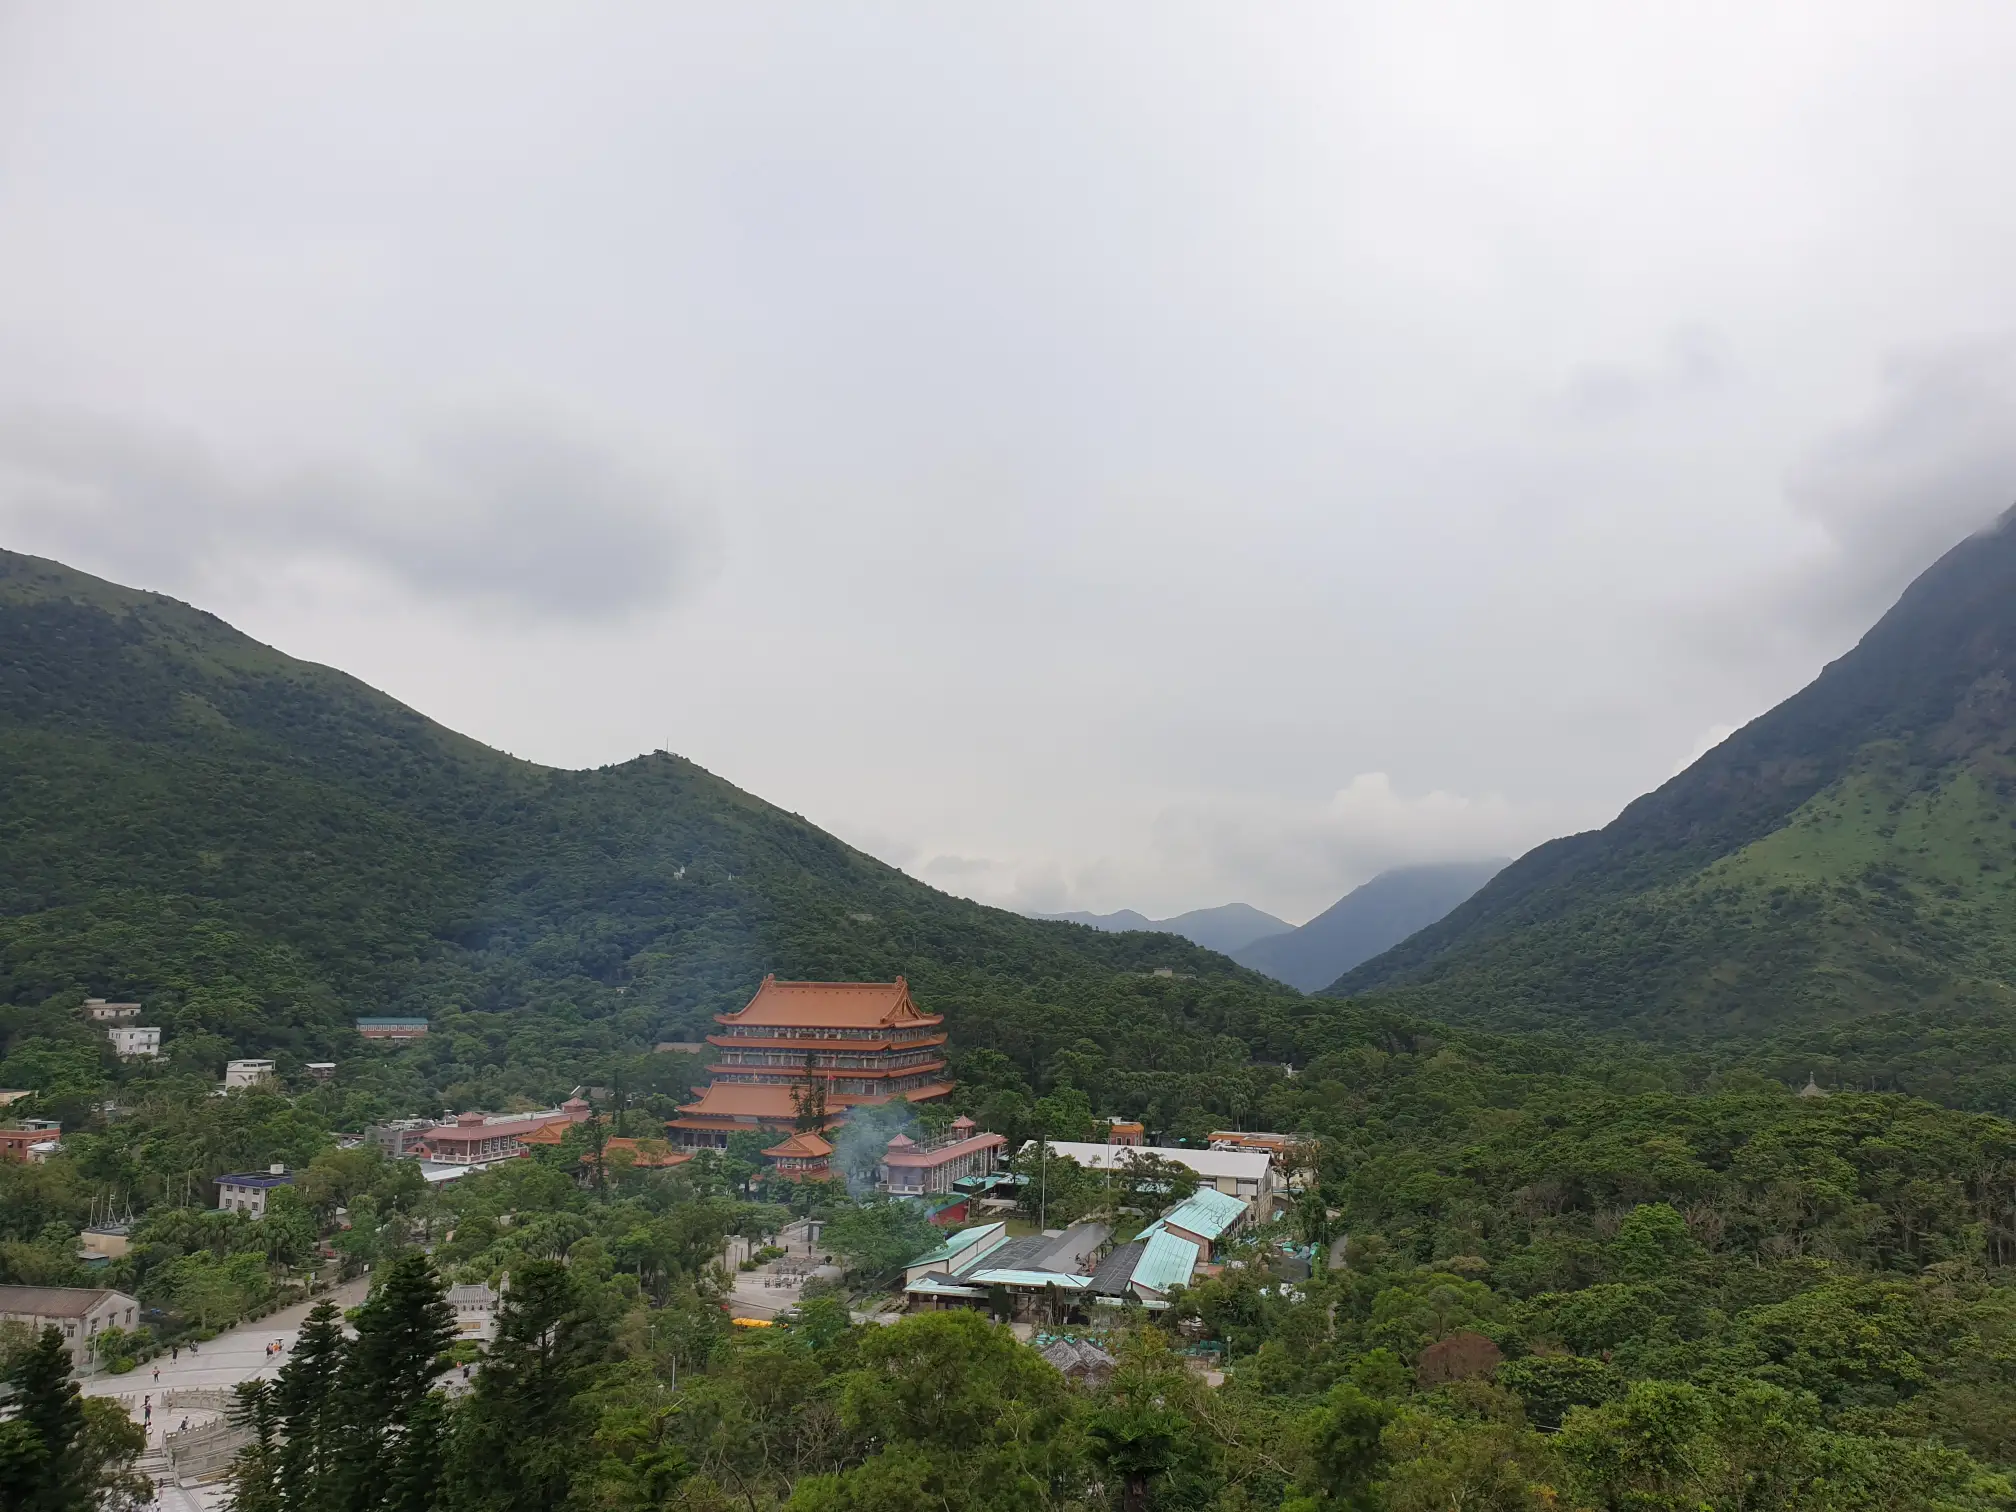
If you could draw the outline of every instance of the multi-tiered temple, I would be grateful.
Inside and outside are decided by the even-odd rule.
[[[688,1146],[724,1146],[732,1133],[785,1131],[817,1122],[820,1131],[843,1121],[851,1108],[887,1102],[900,1095],[914,1103],[944,1098],[954,1089],[946,1073],[942,1017],[919,1012],[902,977],[891,983],[780,982],[767,976],[755,996],[739,1012],[716,1016],[721,1030],[707,1039],[718,1050],[710,1084],[697,1102],[682,1106],[668,1127],[674,1140]]]

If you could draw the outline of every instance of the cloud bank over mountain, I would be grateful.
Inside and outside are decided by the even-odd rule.
[[[1990,193],[2016,125],[2016,16],[1945,17],[1815,0],[1742,37],[1693,13],[1571,4],[1545,26],[1488,4],[1272,7],[1262,19],[1197,4],[978,12],[905,6],[586,9],[448,2],[402,20],[350,7],[138,7],[0,5],[0,542],[206,602],[265,640],[356,674],[516,753],[581,766],[671,747],[942,885],[1014,906],[1172,913],[1233,898],[1301,919],[1390,866],[1502,853],[1606,820],[1714,731],[1754,718],[1844,650],[1893,588],[2016,495],[2008,340],[2016,333],[2016,210]]]

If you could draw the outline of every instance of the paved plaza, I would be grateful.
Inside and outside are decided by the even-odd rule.
[[[275,1377],[287,1354],[267,1352],[277,1340],[291,1350],[303,1320],[315,1304],[327,1297],[346,1310],[364,1301],[369,1278],[360,1278],[310,1301],[287,1308],[258,1321],[233,1328],[192,1350],[185,1345],[174,1359],[165,1354],[121,1376],[98,1372],[79,1382],[84,1395],[122,1399],[136,1423],[144,1420],[143,1404],[150,1399],[154,1409],[147,1433],[150,1456],[164,1449],[164,1435],[188,1419],[193,1427],[217,1416],[212,1410],[166,1407],[166,1392],[199,1389],[226,1391],[247,1380]],[[205,1512],[223,1502],[223,1488],[215,1486],[180,1488],[170,1483],[160,1486],[157,1504],[165,1512]]]

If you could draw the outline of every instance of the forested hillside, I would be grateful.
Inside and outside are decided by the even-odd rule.
[[[1126,1043],[1141,1065],[1207,1070],[1247,1055],[1221,1033],[1226,1014],[1253,1015],[1287,994],[1173,935],[1116,935],[994,911],[938,893],[675,756],[660,754],[593,771],[557,771],[510,758],[450,732],[344,674],[291,659],[176,601],[115,586],[44,560],[0,553],[0,979],[1,1029],[18,1041],[32,1028],[24,1010],[64,993],[143,999],[173,1054],[214,1067],[228,1051],[273,1051],[287,1064],[362,1049],[347,1027],[356,1014],[426,1014],[438,1033],[400,1057],[429,1086],[463,1085],[470,1097],[549,1096],[603,1055],[697,1033],[767,973],[825,978],[910,976],[924,1000],[948,1015],[960,1046],[1001,1049],[1034,1074],[1066,1048]],[[77,1025],[71,1050],[95,1066],[103,1044]],[[35,1014],[33,1030],[46,1039],[59,1021]]]
[[[2016,515],[1961,544],[1927,572],[1863,640],[1803,691],[1743,729],[1601,830],[1548,843],[1516,862],[1448,918],[1347,975],[1329,990],[1338,996],[1377,992],[1423,1016],[1513,1028],[1550,1025],[1632,1033],[1668,1042],[1760,1048],[1769,1064],[1855,1084],[1893,1085],[1973,1105],[2016,1108],[2016,608]]]

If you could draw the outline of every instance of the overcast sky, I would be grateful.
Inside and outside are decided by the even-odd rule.
[[[109,4],[0,0],[0,543],[194,601],[293,654],[341,666],[453,726],[528,758],[581,767],[667,746],[944,888],[1015,907],[1177,910],[1239,899],[1299,921],[1390,864],[1506,853],[1593,824],[1812,677],[1937,553],[2016,500],[2016,10],[2006,5],[1015,4]]]

